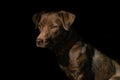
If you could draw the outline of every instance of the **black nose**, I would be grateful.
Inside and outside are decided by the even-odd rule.
[[[40,45],[43,44],[43,40],[41,39],[37,39],[36,41],[36,45]]]

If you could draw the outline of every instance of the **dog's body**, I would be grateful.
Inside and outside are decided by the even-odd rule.
[[[42,14],[40,13],[34,15],[33,17],[33,21],[39,29],[41,33],[40,34],[37,38],[36,43],[37,46],[40,47],[45,48],[49,48],[53,50],[56,54],[58,58],[58,62],[60,66],[66,73],[69,79],[70,80],[120,80],[120,66],[118,63],[111,59],[106,56],[90,45],[86,43],[85,43],[79,38],[75,32],[71,27],[72,23],[74,22],[75,16],[74,14],[65,11],[61,11],[59,12],[55,12]]]

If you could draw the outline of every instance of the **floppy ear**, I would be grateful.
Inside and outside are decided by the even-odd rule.
[[[75,19],[75,15],[69,12],[63,11],[59,11],[58,14],[60,18],[63,25],[63,28],[68,31],[70,30],[71,26]]]
[[[36,26],[36,28],[41,18],[41,15],[45,12],[43,11],[35,14],[34,14],[32,18],[33,22]]]
[[[37,13],[33,15],[32,19],[34,24],[37,24],[40,19],[40,17],[39,13]]]

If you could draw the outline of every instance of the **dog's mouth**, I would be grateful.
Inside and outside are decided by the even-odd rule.
[[[36,45],[37,47],[46,48],[52,47],[54,44],[54,42],[53,41],[49,39],[49,40],[44,41],[43,43],[38,43],[40,44],[36,43]]]
[[[45,42],[41,44],[37,44],[36,42],[36,45],[37,47],[46,48],[49,46],[49,42]]]

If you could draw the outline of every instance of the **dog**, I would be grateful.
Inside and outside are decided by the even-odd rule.
[[[48,48],[55,52],[58,60],[58,63],[61,69],[65,72],[68,77],[69,80],[120,80],[120,65],[114,60],[105,55],[89,44],[84,42],[77,34],[72,25],[74,21],[76,16],[72,13],[67,11],[59,11],[57,12],[42,12],[34,14],[32,18],[33,22],[39,30],[40,32],[36,40],[36,46],[39,47],[44,48]]]

